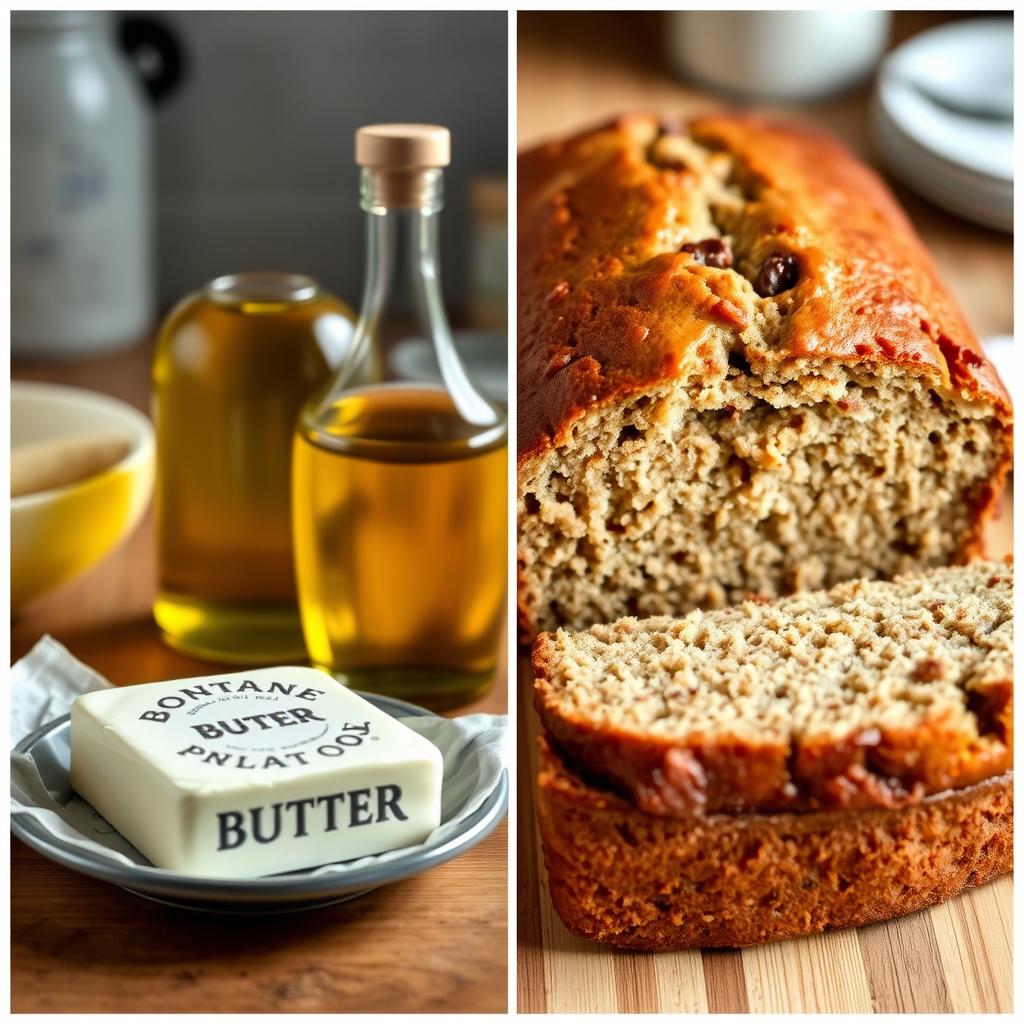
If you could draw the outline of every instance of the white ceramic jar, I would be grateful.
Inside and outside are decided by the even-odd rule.
[[[667,45],[671,62],[683,75],[731,96],[757,101],[803,101],[821,98],[855,84],[872,70],[886,47],[891,16],[888,11],[864,10],[810,10],[802,11],[680,11],[669,14]]]
[[[152,191],[148,119],[142,88],[128,64],[115,47],[109,14],[83,11],[31,11],[12,15],[11,152],[12,202],[12,349],[17,356],[75,356],[112,350],[139,340],[153,325]]]

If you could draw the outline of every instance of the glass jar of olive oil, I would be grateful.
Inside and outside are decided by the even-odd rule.
[[[344,303],[322,291],[314,280],[297,274],[253,273],[220,277],[176,306],[160,330],[153,370],[154,413],[157,447],[156,521],[160,583],[153,613],[168,643],[189,653],[217,661],[251,664],[289,661],[305,657],[295,586],[290,513],[291,440],[299,410],[310,395],[329,380],[351,345],[354,315]]]
[[[505,411],[482,392],[460,360],[449,329],[439,286],[438,223],[442,202],[442,170],[449,158],[449,135],[443,127],[418,125],[382,125],[358,130],[355,155],[362,168],[361,204],[367,219],[367,273],[355,340],[334,384],[308,401],[300,416],[294,448],[293,508],[298,586],[307,647],[313,663],[349,685],[438,708],[462,704],[488,689],[495,671],[504,616],[507,573],[507,433]],[[411,379],[402,352],[414,351],[421,373]]]

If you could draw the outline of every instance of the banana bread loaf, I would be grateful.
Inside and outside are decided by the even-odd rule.
[[[556,911],[569,930],[585,938],[625,948],[656,951],[693,947],[734,947],[883,920],[927,907],[1012,870],[1012,772],[967,788],[927,797],[921,803],[901,808],[768,814],[716,815],[683,821],[646,814],[616,795],[590,785],[568,770],[542,739],[538,813],[549,888]]]
[[[973,557],[1011,460],[1011,410],[1008,395],[901,210],[878,178],[835,142],[805,129],[752,116],[722,115],[677,126],[639,115],[524,153],[519,164],[519,614],[523,637],[561,625],[582,628],[628,615],[673,615],[738,602],[748,594],[775,596],[861,577],[878,578]]]
[[[545,729],[569,765],[621,793],[648,814],[686,818],[721,813],[898,807],[921,802],[928,795],[966,787],[1012,768],[1012,701],[1013,573],[1010,563],[980,562],[886,582],[858,580],[834,589],[716,611],[695,611],[683,618],[625,619],[584,632],[542,634],[534,648],[535,703]]]

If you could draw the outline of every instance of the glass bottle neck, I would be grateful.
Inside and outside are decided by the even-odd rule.
[[[358,333],[372,339],[380,357],[395,344],[417,335],[428,340],[432,333],[421,334],[421,328],[431,325],[421,315],[428,300],[436,298],[447,331],[447,320],[440,299],[439,266],[439,215],[443,205],[441,171],[418,172],[418,177],[432,176],[432,180],[411,182],[396,175],[364,169],[362,173],[361,205],[366,214],[366,272]],[[415,205],[396,205],[395,200],[402,196]]]
[[[454,346],[441,293],[439,250],[439,215],[443,206],[442,173],[439,169],[402,172],[363,169],[361,187],[361,205],[367,215],[367,269],[359,321],[356,328],[350,372],[343,372],[342,386],[397,383],[411,379],[402,372],[401,356],[410,356],[417,345],[434,371],[428,376],[440,379],[464,421],[489,426],[503,417],[470,380]]]
[[[439,213],[443,206],[443,172],[439,169],[385,170],[364,167],[361,172],[360,200],[362,208],[368,213],[383,215],[403,210],[431,214]]]

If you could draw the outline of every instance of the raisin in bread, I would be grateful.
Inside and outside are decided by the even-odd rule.
[[[538,813],[549,888],[556,911],[569,930],[588,939],[630,949],[659,951],[691,947],[733,947],[880,921],[925,908],[1012,870],[1012,772],[963,789],[931,796],[910,807],[800,813],[717,815],[685,820],[647,815],[617,795],[589,784],[566,767],[541,739]]]
[[[543,634],[534,646],[535,704],[545,729],[570,766],[616,790],[648,814],[688,818],[719,813],[798,811],[906,806],[943,791],[962,788],[1006,772],[1012,765],[1012,565],[981,561],[891,581],[852,581],[832,589],[716,611],[695,611],[683,618],[625,619],[584,632]]]
[[[976,556],[984,522],[998,497],[1011,459],[1011,410],[1008,395],[903,213],[880,180],[834,141],[803,128],[754,116],[721,115],[674,126],[640,115],[526,152],[519,164],[519,605],[523,636],[564,624],[580,628],[628,615],[676,614],[734,603],[749,593],[772,597],[861,577],[881,578]]]

